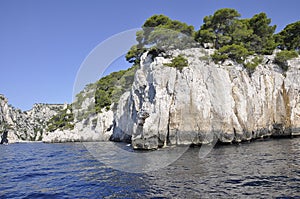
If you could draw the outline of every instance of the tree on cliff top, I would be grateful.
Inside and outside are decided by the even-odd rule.
[[[260,55],[267,54],[271,54],[277,45],[279,48],[288,50],[292,49],[299,50],[300,42],[300,21],[289,25],[282,31],[278,34],[274,35],[276,25],[271,25],[271,20],[264,12],[254,15],[252,18],[240,19],[241,15],[239,12],[234,9],[228,8],[218,9],[213,15],[211,15],[204,17],[203,24],[197,32],[194,31],[194,27],[179,21],[170,19],[170,18],[164,15],[154,15],[146,20],[142,27],[142,30],[136,33],[136,39],[138,44],[131,47],[126,56],[128,62],[138,64],[140,60],[140,56],[149,49],[159,52],[175,49],[183,49],[195,46],[191,43],[195,41],[204,46],[205,43],[211,43],[215,49],[219,49],[225,46],[228,48],[241,49],[245,48],[251,54],[256,54]],[[193,41],[189,39],[193,36]],[[236,46],[230,46],[234,44]]]
[[[214,47],[217,49],[232,42],[232,39],[231,34],[233,30],[233,27],[236,23],[238,19],[241,15],[235,10],[233,9],[226,8],[218,10],[213,14],[215,15],[211,15],[204,17],[203,21],[204,23],[196,34],[195,36],[195,40],[201,43],[213,43]]]
[[[131,47],[126,56],[126,60],[132,63],[139,63],[141,55],[148,49],[155,49],[159,51],[163,51],[173,49],[177,49],[175,48],[182,49],[188,47],[187,45],[191,44],[194,32],[194,27],[182,22],[176,20],[172,20],[168,17],[164,15],[154,15],[145,21],[142,27],[142,30],[136,33],[136,39],[138,44]]]
[[[253,33],[250,37],[250,39],[246,46],[250,51],[253,51],[258,54],[272,54],[272,53],[276,46],[274,37],[273,35],[277,25],[271,26],[270,27],[271,19],[267,18],[267,15],[264,13],[260,13],[255,15],[249,20],[249,23],[250,27],[253,31]]]
[[[298,21],[287,25],[282,31],[275,35],[277,41],[279,45],[278,45],[280,49],[285,50],[294,50],[299,51],[300,49],[300,21]]]
[[[275,30],[276,26],[270,26],[271,21],[265,13],[260,13],[255,15],[249,19],[238,19],[241,15],[234,9],[225,8],[217,11],[212,15],[206,16],[204,19],[204,23],[201,27],[199,31],[196,32],[195,36],[195,40],[201,43],[212,43],[217,50],[223,47],[223,46],[235,44],[236,45],[240,45],[246,48],[250,52],[261,54],[271,54],[276,46],[273,34]]]

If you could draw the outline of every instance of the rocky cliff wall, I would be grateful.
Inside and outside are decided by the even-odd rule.
[[[61,109],[66,108],[61,105],[36,104],[32,110],[24,112],[7,105],[7,100],[4,96],[0,96],[0,122],[5,121],[13,127],[9,134],[9,141],[28,140],[40,140],[47,142],[94,141],[106,141],[110,140],[131,142],[134,148],[154,149],[168,145],[197,144],[210,143],[217,140],[226,143],[236,142],[272,136],[291,136],[300,134],[300,58],[288,61],[289,67],[288,71],[282,71],[280,67],[274,64],[274,55],[264,56],[262,63],[258,65],[254,72],[250,72],[241,65],[228,60],[221,64],[216,64],[208,57],[214,50],[210,49],[194,48],[181,51],[177,50],[170,52],[170,58],[158,57],[154,58],[146,52],[141,58],[140,68],[136,72],[131,91],[127,92],[122,95],[116,108],[108,110],[103,109],[100,113],[91,113],[95,104],[95,88],[91,87],[81,93],[83,100],[77,108],[75,102],[72,107],[75,118],[73,130],[57,130],[53,132],[46,132],[46,122]],[[164,65],[180,54],[188,59],[188,66],[181,70]],[[114,103],[111,107],[115,107]]]
[[[299,76],[300,68],[300,58],[289,61],[289,70],[285,73],[275,64],[273,64],[274,56],[265,56],[263,61],[252,74],[242,66],[227,60],[224,64],[216,64],[207,58],[212,51],[196,48],[182,51],[172,51],[172,57],[182,54],[188,59],[189,65],[181,71],[175,68],[165,66],[164,63],[170,63],[171,60],[161,57],[157,57],[153,60],[150,55],[144,54],[141,59],[140,69],[136,73],[131,93],[121,99],[115,119],[115,125],[113,139],[118,140],[131,136],[133,148],[153,149],[167,144],[172,145],[209,143],[216,139],[222,142],[243,141],[272,135],[276,136],[293,135],[300,134],[300,80]]]

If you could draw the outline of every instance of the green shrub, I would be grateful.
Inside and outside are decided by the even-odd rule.
[[[117,72],[114,72],[102,78],[96,82],[95,103],[95,112],[98,113],[104,108],[109,109],[112,103],[113,103],[117,104],[122,94],[130,89],[134,79],[135,72],[137,68],[137,65],[134,65],[134,66],[126,70],[122,70]]]
[[[134,80],[135,72],[137,68],[137,65],[133,65],[132,67],[126,70],[122,70],[117,72],[114,72],[100,79],[96,82],[92,84],[87,85],[81,92],[76,95],[76,99],[71,106],[76,110],[81,110],[76,112],[76,121],[81,121],[87,118],[92,115],[99,113],[105,108],[106,110],[110,109],[112,104],[114,103],[114,108],[116,107],[121,96],[125,92],[131,89],[131,86]],[[94,98],[95,102],[88,105],[88,107],[83,110],[83,103],[87,99],[91,99]]]
[[[262,63],[263,59],[261,56],[257,56],[253,58],[250,62],[244,63],[244,67],[246,68],[251,72],[253,72],[258,65]]]
[[[95,94],[96,112],[101,112],[101,109],[105,107],[106,109],[110,109],[109,108],[112,102],[111,101],[110,96],[109,98],[110,93],[100,89],[97,89]]]
[[[223,62],[227,59],[232,59],[232,60],[237,62],[238,63],[243,63],[245,59],[250,53],[246,48],[241,45],[231,44],[233,45],[228,45],[224,46],[215,52],[212,56],[212,58],[215,62],[216,63],[221,61],[222,62]]]
[[[288,67],[288,63],[287,61],[293,58],[294,58],[298,57],[298,53],[297,52],[292,50],[293,51],[284,50],[282,51],[281,51],[277,53],[275,58],[274,61],[277,64],[285,71],[287,71],[289,66]]]
[[[199,59],[200,61],[204,61],[208,62],[210,60],[210,56],[208,55],[203,55],[205,56],[200,56]]]
[[[73,116],[71,105],[67,105],[69,106],[65,109],[61,111],[56,115],[51,118],[47,123],[47,131],[52,132],[58,129],[61,130],[70,130],[74,129],[74,114]],[[69,109],[70,113],[67,113]]]
[[[188,60],[182,55],[178,55],[178,56],[173,58],[171,62],[172,63],[165,63],[164,65],[166,66],[173,67],[181,71],[182,71],[183,68],[188,66]]]

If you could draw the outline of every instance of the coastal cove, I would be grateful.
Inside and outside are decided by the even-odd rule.
[[[295,198],[299,197],[300,169],[300,151],[299,138],[293,139],[272,139],[261,142],[245,143],[238,145],[228,145],[214,148],[209,155],[204,158],[198,158],[199,147],[189,148],[181,157],[171,164],[158,170],[146,173],[129,173],[116,170],[94,158],[81,143],[46,144],[42,143],[22,143],[5,146],[0,144],[0,152],[4,158],[0,159],[1,171],[0,176],[1,180],[0,193],[0,198],[40,198],[44,197],[59,198],[181,198],[190,198],[194,197],[207,198],[213,197],[222,198],[227,197],[246,198],[270,198]],[[168,154],[168,149],[163,152]]]

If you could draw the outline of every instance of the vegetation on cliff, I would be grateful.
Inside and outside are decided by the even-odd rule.
[[[277,64],[285,71],[289,70],[288,69],[288,65],[287,61],[293,58],[294,58],[298,57],[298,53],[297,55],[296,51],[283,50],[283,51],[278,52],[276,55],[275,60],[274,60],[276,64]]]
[[[234,9],[226,8],[217,11],[212,15],[206,16],[203,20],[203,25],[195,32],[194,27],[182,22],[175,20],[163,15],[155,15],[146,20],[142,27],[142,30],[137,32],[136,37],[138,44],[133,46],[127,53],[126,58],[129,62],[139,63],[141,54],[150,49],[152,55],[157,56],[159,53],[174,49],[184,49],[196,46],[207,46],[208,43],[211,48],[217,49],[211,58],[216,62],[224,62],[227,58],[243,65],[250,70],[254,70],[256,66],[260,63],[261,58],[255,59],[253,63],[246,62],[247,56],[252,55],[258,56],[265,55],[271,55],[276,48],[283,50],[287,50],[283,53],[279,54],[281,60],[283,56],[286,60],[292,58],[290,55],[299,52],[300,40],[300,21],[288,25],[280,32],[275,34],[276,25],[271,25],[271,19],[264,13],[255,14],[252,18],[241,19],[241,14]],[[288,54],[286,51],[292,51]],[[283,67],[284,71],[287,68]]]
[[[107,111],[111,106],[113,104],[115,108],[122,94],[130,89],[134,79],[135,69],[136,71],[137,66],[135,65],[130,68],[126,70],[122,70],[117,72],[114,72],[98,80],[96,83],[87,85],[84,90],[77,94],[75,102],[68,106],[68,108],[61,111],[50,119],[47,124],[48,130],[50,132],[57,130],[65,130],[74,128],[74,122],[83,120],[94,114],[101,113],[104,107]],[[94,103],[89,103],[89,105],[86,109],[82,110],[84,101],[91,98]],[[74,119],[75,109],[78,110],[76,120]]]
[[[167,50],[188,48],[192,42],[194,33],[194,27],[182,22],[176,20],[172,20],[168,17],[163,15],[154,15],[146,20],[142,26],[142,30],[136,33],[136,39],[138,44],[131,47],[126,56],[128,62],[138,64],[140,60],[140,56],[146,51],[150,49],[154,51],[161,52]]]
[[[116,106],[122,94],[130,89],[134,79],[134,75],[138,65],[134,65],[126,70],[121,70],[117,72],[113,72],[108,75],[103,77],[96,82],[92,84],[87,85],[84,90],[76,95],[76,99],[73,105],[75,109],[81,109],[84,101],[88,98],[94,98],[94,103],[90,103],[91,105],[86,112],[85,116],[102,112],[103,107],[108,111],[114,102],[115,106]]]
[[[181,71],[184,67],[188,66],[188,60],[182,55],[178,55],[178,56],[172,59],[171,62],[172,63],[165,63],[164,65],[166,66],[173,67]]]
[[[278,48],[282,50],[295,50],[299,52],[300,46],[300,21],[297,21],[297,22],[289,24],[285,27],[282,31],[275,35],[276,40],[278,44]]]
[[[96,82],[97,87],[95,94],[95,110],[98,114],[104,108],[109,109],[113,102],[116,106],[122,94],[130,89],[134,79],[134,75],[137,68],[136,64],[134,66],[126,70],[122,70],[117,72],[114,72],[102,78]]]
[[[52,132],[58,129],[60,130],[73,129],[74,127],[74,116],[72,112],[72,108],[71,105],[68,105],[66,109],[61,110],[58,114],[53,116],[47,123],[47,131]]]

